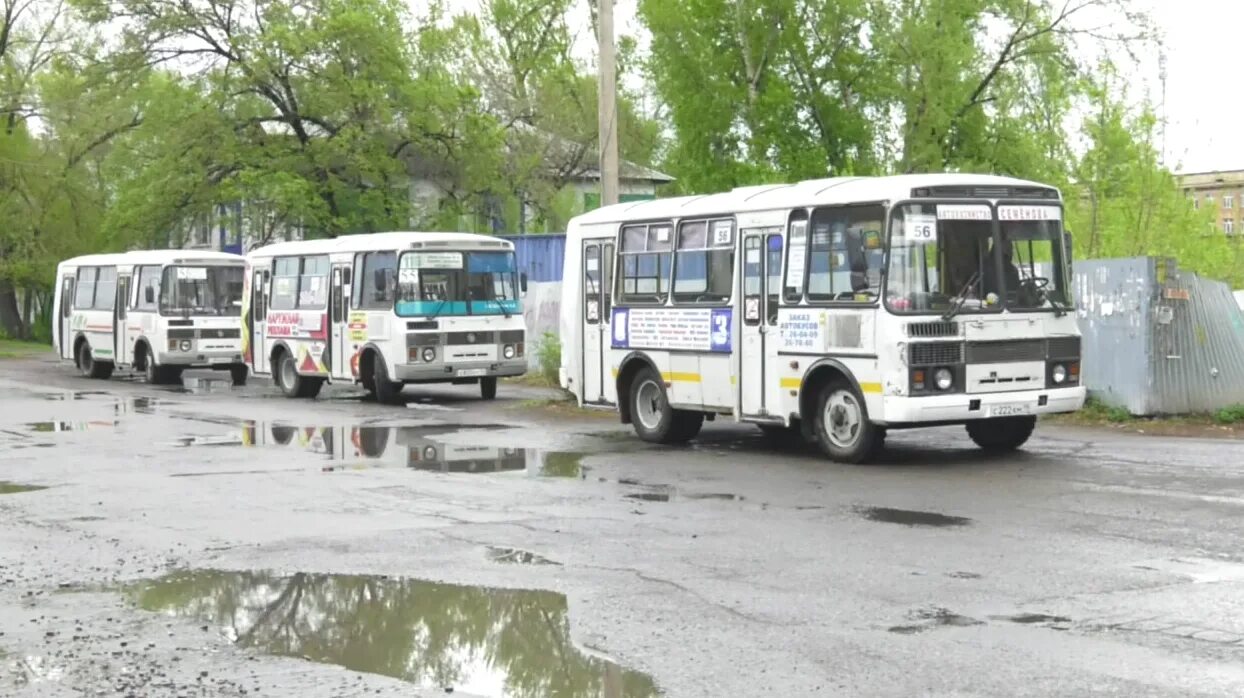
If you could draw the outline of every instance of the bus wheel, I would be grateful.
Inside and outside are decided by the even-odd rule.
[[[818,408],[814,418],[814,431],[821,449],[833,460],[846,463],[863,463],[873,458],[880,449],[883,439],[881,430],[869,421],[865,403],[857,391],[842,378],[831,382],[822,389],[817,401]]]
[[[249,373],[247,365],[235,365],[230,368],[230,371],[232,385],[240,387],[245,386]]]
[[[480,383],[481,395],[484,400],[493,400],[496,398],[498,381],[496,377],[486,377],[480,379]]]
[[[967,423],[966,429],[971,439],[982,449],[988,452],[1001,453],[1013,451],[1019,448],[1029,439],[1035,428],[1036,416],[1020,416],[978,420]]]
[[[644,368],[637,374],[632,384],[630,393],[632,422],[637,434],[643,441],[666,444],[683,443],[694,437],[698,432],[703,420],[703,414],[676,410],[670,406],[666,389],[660,376],[650,368]]]
[[[113,371],[113,366],[111,363],[96,361],[93,357],[89,342],[84,341],[80,346],[79,353],[79,366],[83,375],[89,378],[96,379],[106,379],[110,377]]]
[[[401,398],[402,384],[391,381],[388,374],[386,362],[382,356],[376,355],[373,360],[373,375],[374,393],[378,402],[387,405],[396,405],[401,404]]]
[[[154,352],[145,347],[143,364],[144,374],[147,383],[153,385],[161,385],[173,382],[173,372],[167,367],[158,365],[155,359]]]
[[[319,392],[322,386],[323,379],[300,376],[297,371],[294,357],[287,351],[282,351],[280,356],[274,378],[285,397],[294,398],[314,398]]]

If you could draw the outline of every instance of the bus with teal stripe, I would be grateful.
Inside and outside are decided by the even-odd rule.
[[[527,371],[526,334],[521,302],[527,286],[526,275],[519,273],[512,242],[489,236],[449,232],[389,232],[341,236],[333,239],[279,242],[248,253],[243,305],[244,357],[253,374],[270,377],[287,397],[316,397],[325,383],[358,384],[385,404],[399,404],[406,385],[439,383],[478,384],[483,399],[495,399],[498,378],[523,375]]]

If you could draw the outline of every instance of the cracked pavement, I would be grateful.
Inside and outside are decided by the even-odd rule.
[[[445,695],[733,696],[874,695],[1244,695],[1244,452],[1239,441],[1152,437],[1042,425],[1024,452],[1003,458],[981,455],[957,428],[892,433],[881,464],[840,466],[796,445],[771,446],[754,427],[712,422],[690,448],[664,449],[642,444],[613,418],[549,410],[527,401],[542,392],[503,384],[496,402],[479,402],[474,386],[409,388],[407,407],[382,407],[340,388],[313,402],[282,400],[262,379],[236,390],[203,372],[172,388],[132,380],[89,381],[49,358],[0,362],[0,483],[46,488],[0,494],[0,696]]]

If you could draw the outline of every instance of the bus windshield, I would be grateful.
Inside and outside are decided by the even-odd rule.
[[[433,252],[417,251],[404,253],[400,259],[396,313],[400,316],[481,315],[514,314],[519,312],[518,275],[513,252]]]
[[[244,273],[241,266],[170,266],[165,268],[160,289],[159,310],[162,315],[173,315],[240,316]]]

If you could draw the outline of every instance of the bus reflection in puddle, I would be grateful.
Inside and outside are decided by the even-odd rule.
[[[257,447],[290,448],[321,455],[336,463],[320,468],[326,472],[377,467],[406,467],[419,470],[448,473],[491,473],[525,471],[537,476],[582,478],[581,453],[456,443],[435,438],[431,434],[444,435],[463,429],[479,429],[481,425],[424,427],[359,426],[301,427],[289,425],[246,422],[237,435],[182,437],[175,444],[182,447]],[[500,425],[487,425],[493,428],[506,428]]]

